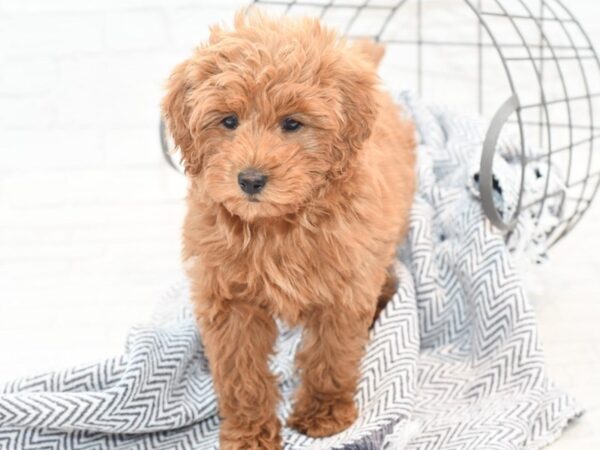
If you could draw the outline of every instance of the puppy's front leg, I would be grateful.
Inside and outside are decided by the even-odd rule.
[[[221,450],[281,450],[280,424],[276,416],[276,409],[279,395],[275,376],[270,371],[268,365],[269,356],[272,352],[277,334],[277,329],[273,319],[263,308],[243,301],[225,300],[217,304],[213,303],[209,309],[198,312],[200,326],[219,402],[219,409],[221,418],[220,445]]]
[[[288,425],[312,437],[323,437],[338,433],[351,425],[358,416],[354,400],[359,374],[359,366],[368,337],[368,330],[375,310],[374,299],[372,311],[362,313],[347,311],[342,307],[319,311],[311,315],[306,324],[302,349],[297,355],[297,364],[301,372],[301,384],[297,391],[294,409],[288,420]]]

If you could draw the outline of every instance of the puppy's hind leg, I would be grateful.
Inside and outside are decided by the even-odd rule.
[[[377,299],[377,304],[375,313],[371,327],[373,326],[375,322],[378,318],[380,314],[385,308],[396,292],[398,287],[398,279],[395,273],[393,265],[388,268],[386,274],[386,278],[379,295]]]

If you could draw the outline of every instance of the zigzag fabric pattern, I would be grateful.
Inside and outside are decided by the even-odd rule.
[[[284,430],[285,449],[346,450],[397,449],[537,449],[557,438],[568,422],[582,412],[575,400],[555,386],[546,376],[534,315],[524,293],[503,235],[492,229],[484,217],[473,190],[471,164],[483,137],[483,124],[476,119],[425,106],[406,93],[400,101],[416,121],[420,135],[419,158],[419,190],[416,197],[408,240],[400,251],[397,271],[400,281],[399,290],[375,324],[362,366],[362,377],[356,398],[361,416],[348,430],[328,438],[314,440],[289,429]],[[188,300],[187,284],[182,280],[167,292],[154,321],[132,329],[123,355],[96,364],[19,380],[0,387],[0,450],[194,450],[218,448],[218,410],[207,363]],[[282,418],[290,411],[290,397],[297,384],[292,361],[302,333],[282,327],[271,369],[278,375],[284,399],[279,412]],[[509,171],[501,179],[510,181]]]

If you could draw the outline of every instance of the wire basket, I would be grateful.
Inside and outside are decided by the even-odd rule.
[[[597,119],[600,114],[600,61],[585,31],[560,0],[255,0],[261,7],[286,14],[320,17],[322,21],[339,29],[349,38],[371,38],[386,45],[386,55],[379,72],[386,85],[395,90],[411,89],[427,100],[453,105],[467,111],[477,111],[490,122],[483,146],[479,178],[481,200],[485,213],[492,223],[509,234],[520,214],[529,214],[534,222],[539,221],[550,201],[558,219],[546,231],[548,247],[553,245],[574,227],[589,207],[600,185],[600,155],[594,153],[594,144],[600,137]],[[495,204],[493,166],[494,156],[501,131],[515,135],[519,139],[521,171],[518,199],[511,217],[502,216]],[[529,176],[544,166],[547,173],[561,172],[560,181],[547,176],[537,195],[524,201],[523,193]],[[532,146],[540,150],[536,153],[529,151]],[[163,143],[167,139],[162,128]]]

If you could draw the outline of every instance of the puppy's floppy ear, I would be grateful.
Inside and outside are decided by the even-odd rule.
[[[193,149],[194,140],[190,128],[190,109],[187,103],[187,98],[190,87],[187,78],[190,61],[185,61],[175,67],[167,83],[166,94],[162,102],[162,111],[168,127],[177,147],[181,150],[185,164],[186,172],[194,167],[199,168],[199,161],[195,161]]]
[[[338,113],[340,120],[339,140],[336,146],[338,163],[337,172],[342,172],[353,155],[361,149],[364,142],[371,134],[379,109],[376,97],[378,78],[373,64],[358,55],[347,55],[336,74],[338,90],[340,94],[339,101],[341,109]]]
[[[377,75],[372,66],[361,59],[355,57],[348,60],[340,75],[339,86],[342,96],[342,113],[344,118],[343,129],[346,140],[353,147],[360,147],[365,140],[370,136],[377,115],[378,107],[375,96],[378,80]]]

